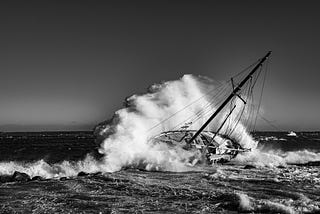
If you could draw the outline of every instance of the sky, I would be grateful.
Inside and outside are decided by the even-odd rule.
[[[151,84],[180,78],[184,74],[204,75],[219,81],[227,80],[242,69],[272,50],[272,54],[262,102],[264,116],[282,130],[320,130],[320,83],[320,24],[319,1],[194,1],[122,1],[19,1],[11,0],[0,2],[0,131],[90,130],[98,123],[111,117],[116,110],[122,107],[125,98],[136,93],[143,93]],[[258,126],[262,130],[273,130],[261,121]]]

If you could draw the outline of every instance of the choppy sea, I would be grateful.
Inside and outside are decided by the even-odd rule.
[[[70,173],[66,172],[52,177],[46,177],[41,173],[41,169],[56,164],[71,164],[84,159],[89,154],[94,159],[100,158],[97,152],[99,146],[91,132],[43,132],[39,133],[0,133],[0,213],[320,213],[320,132],[297,132],[295,136],[288,136],[286,132],[256,132],[251,134],[259,143],[257,152],[240,156],[233,161],[224,165],[204,166],[198,166],[194,170],[181,172],[152,171],[130,168],[111,173],[105,172],[98,172],[92,173],[76,171]]]

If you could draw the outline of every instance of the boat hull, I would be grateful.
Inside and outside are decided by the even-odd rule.
[[[164,143],[172,147],[180,147],[186,150],[195,152],[195,156],[188,161],[192,165],[199,163],[204,163],[212,165],[212,164],[228,162],[234,158],[240,153],[250,151],[250,150],[242,148],[237,142],[227,137],[213,132],[205,131],[198,136],[194,140],[190,141],[196,132],[195,130],[180,130],[174,131],[163,132],[156,136],[151,139],[152,143]]]

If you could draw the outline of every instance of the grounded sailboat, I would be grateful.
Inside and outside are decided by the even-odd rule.
[[[263,64],[267,60],[271,53],[269,51],[265,56],[252,65],[252,70],[236,85],[231,78],[232,88],[231,92],[217,108],[214,112],[199,129],[195,130],[189,129],[193,122],[193,121],[186,122],[177,130],[171,130],[163,132],[155,136],[150,140],[154,143],[165,143],[171,146],[180,146],[186,150],[192,150],[198,153],[198,156],[189,162],[193,165],[200,161],[205,162],[210,164],[227,162],[236,157],[239,153],[251,151],[251,148],[245,148],[235,139],[233,139],[228,131],[221,132],[224,127],[230,117],[234,112],[236,106],[234,103],[234,99],[239,99],[244,103],[244,107],[247,103],[247,98],[251,96],[246,94],[246,98],[241,97],[241,93],[248,84],[248,94],[252,93],[252,90],[261,72]],[[217,127],[216,131],[211,131],[205,130],[212,121],[222,113],[222,111],[226,112],[227,107],[230,103],[230,111],[224,114],[225,117]],[[234,130],[235,127],[230,126]],[[256,116],[259,115],[257,111]],[[234,124],[237,126],[238,122]],[[239,120],[241,119],[241,113]]]

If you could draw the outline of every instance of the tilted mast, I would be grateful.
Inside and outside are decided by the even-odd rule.
[[[200,128],[193,136],[189,141],[189,143],[190,143],[198,137],[198,136],[208,125],[217,115],[228,103],[233,97],[238,96],[237,91],[238,93],[241,89],[241,88],[252,76],[270,55],[271,53],[271,51],[269,51],[260,61],[252,70],[240,83],[231,93],[226,99],[218,108],[212,115]]]

